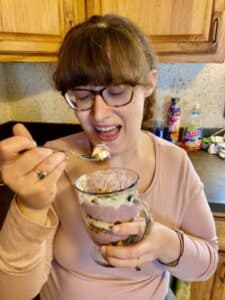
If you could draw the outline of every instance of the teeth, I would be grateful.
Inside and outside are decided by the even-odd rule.
[[[112,127],[102,128],[103,127],[100,128],[96,127],[96,130],[102,132],[107,132],[112,130],[116,128],[116,126],[110,126]]]

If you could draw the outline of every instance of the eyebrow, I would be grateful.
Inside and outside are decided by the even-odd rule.
[[[79,89],[84,90],[91,90],[96,91],[100,90],[104,88],[106,88],[106,86],[97,86],[96,85],[97,89],[92,87],[84,86],[77,86],[73,88],[71,88],[71,90],[75,90]]]

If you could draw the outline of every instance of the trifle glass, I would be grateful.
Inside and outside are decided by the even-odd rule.
[[[135,235],[124,236],[122,239],[121,236],[112,233],[112,227],[117,224],[133,222],[140,217],[143,217],[145,221],[145,233],[149,229],[151,222],[151,217],[150,210],[146,202],[143,201],[138,198],[137,184],[139,179],[139,176],[137,172],[133,170],[124,168],[107,168],[83,175],[78,178],[75,183],[75,187],[77,191],[79,200],[82,210],[85,225],[88,232],[93,241],[95,242],[96,246],[92,251],[92,258],[99,264],[105,266],[110,266],[101,255],[99,249],[99,245],[114,244],[121,244],[128,245],[136,242],[142,238]]]

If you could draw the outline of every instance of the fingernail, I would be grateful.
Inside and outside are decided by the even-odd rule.
[[[113,227],[112,229],[113,233],[118,233],[119,232],[119,228],[117,227]]]
[[[101,252],[104,257],[106,251],[105,246],[102,246],[101,248]]]
[[[62,160],[62,161],[66,159],[66,157],[65,153],[61,152],[58,153],[60,160]]]

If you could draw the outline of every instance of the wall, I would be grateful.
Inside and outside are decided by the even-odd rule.
[[[0,64],[0,123],[2,123],[7,121],[11,119],[11,115],[10,111],[9,102],[7,101],[6,92],[6,88],[4,72],[3,67],[5,66],[2,64]]]
[[[52,73],[54,72],[55,64],[47,63],[2,63],[0,66],[0,79],[2,84],[0,86],[0,122],[4,122],[9,120],[32,121],[54,122],[65,123],[77,122],[75,118],[72,110],[68,108],[63,98],[54,88],[52,80]],[[225,119],[223,116],[225,101],[225,64],[188,64],[159,64],[159,78],[157,96],[157,103],[155,107],[155,117],[164,119],[171,96],[180,97],[180,103],[182,110],[182,124],[187,125],[191,108],[194,102],[200,103],[202,111],[202,118],[204,127],[225,127]]]
[[[10,108],[10,113],[11,120],[28,121],[35,121],[67,123],[72,123],[75,119],[73,111],[67,107],[64,99],[54,88],[52,77],[54,71],[55,65],[48,63],[7,63],[3,64],[0,64],[1,70],[4,74],[7,102]]]
[[[184,125],[188,124],[192,107],[195,102],[200,104],[202,113],[203,127],[225,127],[225,121],[224,113],[225,107],[225,63],[221,64],[198,64],[163,64],[159,65],[159,79],[157,101],[155,112],[156,117],[165,117],[166,111],[170,101],[171,96],[180,97],[180,104],[182,111],[182,124]]]

